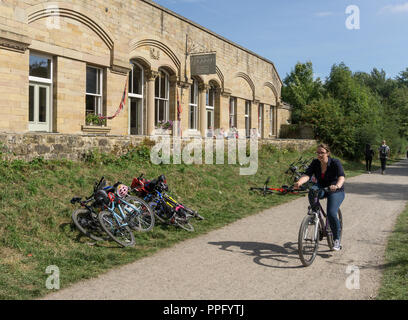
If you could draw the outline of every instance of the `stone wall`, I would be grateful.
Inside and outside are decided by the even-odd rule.
[[[4,158],[9,160],[18,159],[29,161],[39,157],[47,160],[54,159],[58,159],[81,160],[85,154],[91,151],[97,150],[104,153],[124,154],[130,146],[135,146],[139,144],[143,141],[144,137],[128,136],[123,136],[119,135],[115,136],[79,135],[69,134],[54,134],[50,133],[38,134],[22,134],[0,133],[0,153]],[[316,145],[316,141],[312,140],[286,139],[277,139],[273,140],[259,140],[259,146],[263,144],[271,144],[279,148],[291,148],[302,151]],[[185,139],[182,144],[186,144],[191,140]]]

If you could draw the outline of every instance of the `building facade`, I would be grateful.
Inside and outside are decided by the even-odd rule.
[[[165,122],[180,119],[182,136],[205,136],[207,129],[223,128],[227,132],[236,128],[248,135],[255,128],[263,139],[278,137],[280,124],[285,123],[290,116],[281,101],[281,80],[272,62],[149,0],[96,0],[92,1],[72,0],[46,2],[38,0],[1,0],[0,7],[0,131],[12,133],[43,132],[66,134],[81,134],[98,133],[110,135],[152,135],[164,132],[160,127]],[[215,74],[191,76],[190,63],[191,57],[203,53],[216,53]],[[122,111],[118,109],[126,87],[126,103]],[[100,121],[99,115],[115,118]]]

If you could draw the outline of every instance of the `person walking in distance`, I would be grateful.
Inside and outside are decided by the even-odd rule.
[[[366,169],[367,173],[371,174],[371,167],[374,154],[374,152],[371,147],[370,144],[366,144],[365,151]]]
[[[383,140],[381,145],[378,150],[379,150],[379,156],[381,163],[381,174],[385,174],[386,166],[386,162],[388,157],[390,153],[390,149],[389,146],[386,145],[386,141],[384,140]]]

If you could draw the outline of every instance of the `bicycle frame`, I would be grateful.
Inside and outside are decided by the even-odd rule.
[[[329,222],[326,214],[319,200],[320,200],[316,194],[316,197],[314,197],[314,205],[309,207],[311,208],[309,210],[317,209],[315,213],[315,219],[317,215],[317,218],[316,223],[318,221],[320,225],[323,229],[323,236],[328,236],[329,232]],[[319,228],[316,228],[316,233]],[[316,235],[315,233],[315,238],[317,235],[317,233]]]
[[[135,214],[134,212],[138,212],[138,210],[135,206],[128,202],[123,199],[117,200],[115,198],[115,200],[111,202],[111,206],[106,206],[109,211],[112,212],[113,215],[120,227],[128,226],[128,223],[126,222],[127,216],[124,212],[121,205],[122,203],[129,207],[133,209],[132,213],[130,213],[131,215]],[[116,207],[119,209],[120,215],[116,213],[115,208]],[[115,205],[118,201],[117,206],[115,206]],[[123,224],[122,221],[126,221]],[[127,211],[129,210],[124,209]]]

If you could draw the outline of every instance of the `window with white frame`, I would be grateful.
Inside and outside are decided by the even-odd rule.
[[[270,106],[270,134],[271,136],[274,135],[274,107],[272,106]]]
[[[34,53],[30,53],[29,62],[29,116],[28,114],[29,124],[28,126],[30,131],[51,131],[52,93],[52,84],[53,80],[52,78],[53,68],[52,57]]]
[[[229,128],[236,128],[237,126],[237,99],[234,97],[230,97],[229,112]]]
[[[250,137],[250,133],[251,127],[250,129],[251,119],[251,101],[245,101],[245,127],[246,137]]]
[[[135,62],[132,62],[132,69],[129,74],[129,89],[128,93],[129,99],[129,134],[134,135],[143,135],[143,106],[144,78],[144,71],[142,66]]]
[[[193,83],[190,88],[189,112],[189,129],[196,130],[197,130],[198,126],[198,81],[194,80],[193,79]]]
[[[87,66],[86,73],[86,115],[92,114],[95,115],[103,115],[102,105],[103,83],[102,84],[103,78],[103,74],[102,69],[90,66]]]
[[[258,111],[258,132],[260,136],[261,138],[263,134],[263,118],[264,106],[263,104],[259,104]]]
[[[207,123],[207,129],[213,129],[214,131],[214,117],[215,101],[216,89],[214,86],[210,86],[210,88],[206,90],[206,103]]]
[[[168,73],[163,70],[159,70],[159,74],[155,80],[155,126],[159,125],[159,122],[168,121],[169,117],[169,77]]]

